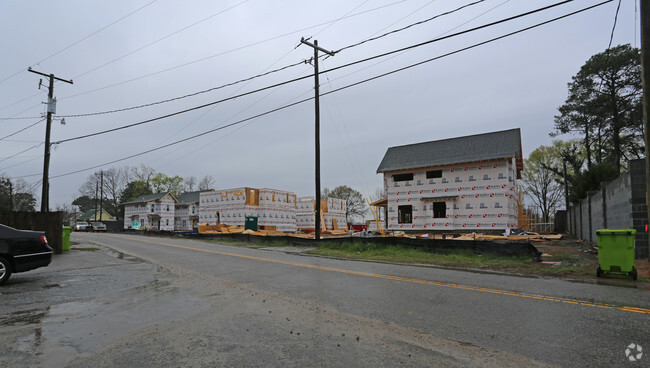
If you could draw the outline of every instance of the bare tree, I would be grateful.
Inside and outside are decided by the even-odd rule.
[[[112,215],[117,215],[117,211],[119,211],[119,204],[121,195],[128,182],[129,176],[129,170],[126,166],[122,168],[112,168],[104,171],[103,184],[104,194],[112,207]]]
[[[186,192],[192,192],[194,191],[197,184],[197,178],[194,176],[190,176],[184,179],[184,188]]]
[[[200,191],[206,190],[213,189],[214,184],[215,182],[214,178],[210,175],[205,175],[200,181],[198,185],[198,190],[202,190]]]
[[[329,197],[342,199],[346,201],[346,221],[349,222],[353,218],[363,219],[365,214],[368,210],[365,202],[361,193],[347,186],[343,185],[330,190],[329,188],[324,188],[321,193],[321,198],[325,199]]]
[[[135,167],[131,169],[131,173],[136,180],[144,182],[149,188],[151,184],[151,180],[156,174],[156,170],[143,164],[139,168]]]

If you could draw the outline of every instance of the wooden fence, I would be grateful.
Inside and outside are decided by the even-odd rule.
[[[53,249],[55,254],[62,254],[62,238],[63,212],[45,212],[5,211],[0,211],[0,223],[17,229],[26,230],[42,231],[44,232],[49,244]]]

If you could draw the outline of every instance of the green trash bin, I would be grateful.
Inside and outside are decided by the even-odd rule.
[[[631,276],[635,281],[637,278],[637,271],[635,267],[635,239],[636,229],[602,229],[596,231],[598,248],[598,257],[599,265],[597,271],[597,276],[600,277],[610,274],[621,274]]]
[[[62,245],[62,250],[65,251],[69,251],[70,249],[70,241],[71,227],[67,226],[63,226]]]
[[[249,230],[256,231],[258,230],[258,217],[254,216],[246,216],[245,219],[245,230]]]

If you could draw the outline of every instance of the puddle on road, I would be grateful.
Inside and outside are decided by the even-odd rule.
[[[209,307],[209,302],[204,299],[194,297],[177,287],[172,286],[166,279],[124,290],[109,296],[99,296],[93,300],[61,303],[41,308],[13,312],[0,316],[0,330],[7,330],[0,337],[0,344],[6,352],[7,359],[11,358],[18,362],[34,362],[36,366],[65,366],[81,354],[95,352],[135,332],[157,325],[183,320]]]
[[[20,311],[17,311],[0,317],[0,326],[14,326],[19,325],[40,324],[45,316],[49,312],[50,306],[45,308]]]
[[[139,258],[125,253],[114,250],[115,249],[106,248],[106,253],[111,256],[121,260],[125,260],[133,262],[142,262],[142,259]]]

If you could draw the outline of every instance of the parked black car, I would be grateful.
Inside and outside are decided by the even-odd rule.
[[[53,251],[49,245],[43,232],[14,229],[8,226],[0,224],[0,285],[8,280],[12,273],[24,272],[49,265],[52,259]]]

